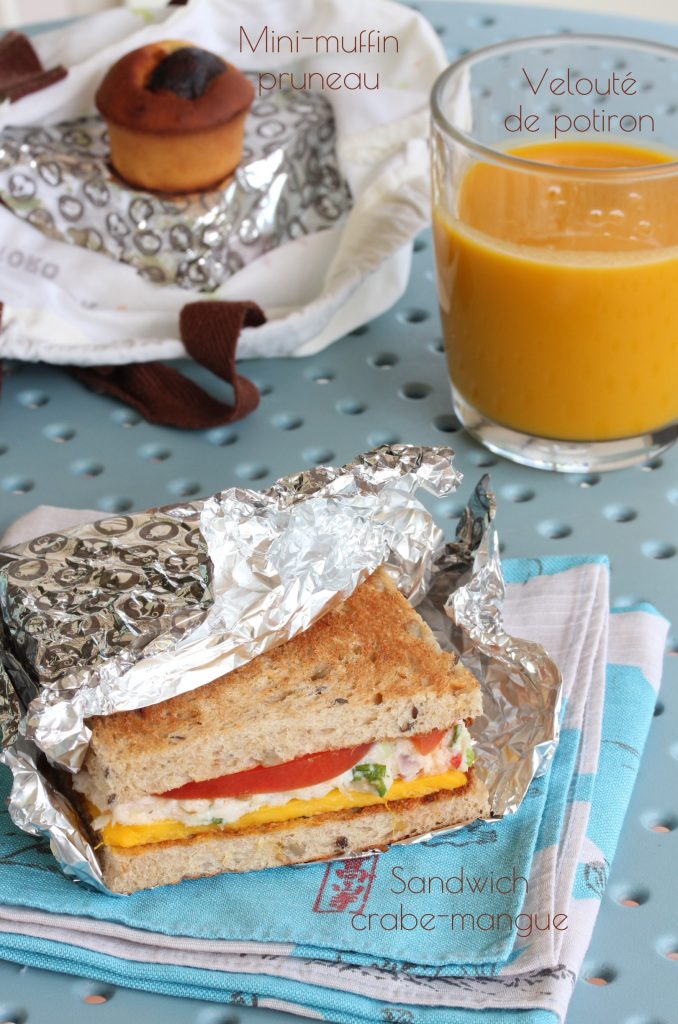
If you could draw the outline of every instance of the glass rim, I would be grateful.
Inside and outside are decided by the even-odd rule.
[[[670,176],[678,172],[678,158],[657,163],[615,168],[574,167],[570,165],[549,163],[519,156],[481,142],[472,135],[455,126],[442,110],[442,93],[449,81],[465,69],[489,57],[495,57],[512,51],[532,49],[542,45],[550,48],[578,43],[591,46],[614,45],[624,48],[656,53],[665,58],[669,57],[678,64],[678,48],[669,44],[657,43],[632,37],[589,33],[568,33],[564,35],[539,35],[508,40],[483,47],[464,55],[440,73],[433,85],[430,97],[431,114],[434,121],[447,135],[484,160],[535,173],[547,170],[571,177],[594,177],[598,179],[605,177],[617,180],[628,178],[654,178]]]

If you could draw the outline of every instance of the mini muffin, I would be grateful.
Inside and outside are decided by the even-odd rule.
[[[130,52],[110,67],[96,94],[96,106],[108,125],[112,163],[119,175],[132,185],[144,189],[174,193],[198,191],[217,185],[233,172],[241,160],[245,119],[254,97],[253,85],[242,72],[216,55],[185,42],[170,40],[150,44]]]

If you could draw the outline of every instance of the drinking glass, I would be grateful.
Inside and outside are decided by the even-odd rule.
[[[442,73],[432,92],[432,201],[438,294],[454,409],[466,429],[491,450],[530,466],[569,472],[618,468],[649,459],[678,437],[678,102],[678,50],[637,40],[590,35],[543,36],[497,45],[471,53]]]

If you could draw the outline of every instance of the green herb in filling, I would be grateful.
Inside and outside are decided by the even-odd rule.
[[[387,791],[385,781],[386,765],[373,763],[367,763],[354,766],[352,775],[354,782],[364,781],[370,784],[377,792],[380,797],[384,797]]]

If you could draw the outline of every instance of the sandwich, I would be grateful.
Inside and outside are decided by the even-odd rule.
[[[305,631],[211,683],[152,706],[87,720],[93,734],[85,762],[72,781],[73,794],[93,833],[107,886],[120,894],[229,871],[246,871],[354,855],[445,827],[464,824],[488,813],[486,788],[474,770],[474,751],[468,727],[481,710],[481,692],[476,678],[437,643],[429,627],[403,597],[385,570],[381,568]]]

